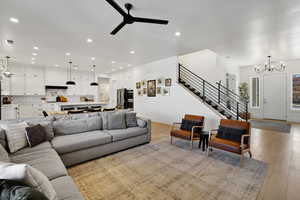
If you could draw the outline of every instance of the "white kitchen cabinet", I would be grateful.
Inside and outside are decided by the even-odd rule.
[[[11,77],[11,95],[25,95],[25,78],[24,74],[16,74]]]
[[[17,119],[18,115],[18,105],[14,104],[8,104],[6,105],[2,105],[1,112],[2,116],[2,120]]]
[[[10,95],[10,79],[5,77],[4,77],[1,83],[2,85],[1,90],[1,94],[4,95]]]
[[[34,67],[36,68],[29,67],[25,69],[25,94],[28,95],[45,95],[45,84],[44,73],[44,69],[42,68]]]
[[[48,85],[57,86],[61,86],[65,85],[65,84],[67,80],[67,71],[65,69],[53,68],[47,68],[45,72],[45,84]]]

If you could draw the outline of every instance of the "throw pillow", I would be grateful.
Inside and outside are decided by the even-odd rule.
[[[8,163],[0,162],[0,179],[5,179],[9,180],[18,181],[27,185],[39,191],[45,195],[49,200],[57,200],[57,196],[55,190],[46,176],[36,169],[26,164],[20,164]]]
[[[192,131],[193,126],[203,126],[203,122],[195,121],[190,120],[182,119],[181,127],[179,127],[183,130],[190,131]],[[194,132],[197,133],[201,133],[203,128],[200,128],[198,127],[194,129]]]
[[[2,145],[0,143],[0,161],[7,162],[9,162],[10,161],[8,153]]]
[[[44,127],[39,124],[34,126],[28,127],[26,127],[26,135],[27,141],[30,147],[33,147],[37,145],[42,143],[43,142],[47,141],[47,135]]]
[[[141,119],[137,119],[137,123],[140,128],[146,128],[147,126],[147,121]]]
[[[44,121],[46,122],[42,122],[36,123],[28,122],[28,125],[31,126],[35,126],[39,124],[43,127],[46,133],[46,139],[47,141],[51,141],[54,137],[54,132],[52,122]]]
[[[122,129],[126,129],[126,125],[125,114],[124,112],[114,112],[116,113],[111,113],[107,116],[108,124],[108,130]]]
[[[137,121],[136,113],[132,112],[127,112],[129,113],[125,113],[126,121],[126,126],[129,127],[136,127],[138,126]]]
[[[12,124],[8,124],[2,125],[2,128],[5,130],[8,144],[9,149],[10,153],[13,153],[27,146],[28,146],[27,140],[26,137],[26,132],[25,128],[29,126],[27,124],[26,122],[22,122],[20,123]]]
[[[231,127],[219,126],[218,132],[216,137],[219,138],[228,140],[236,142],[241,142],[241,136],[246,133],[246,130],[244,129],[235,128]],[[248,141],[248,138],[246,138],[245,143],[249,142]]]
[[[3,200],[48,200],[48,198],[43,194],[37,190],[36,190],[25,184],[20,183],[20,182],[9,180],[0,180],[0,199]]]

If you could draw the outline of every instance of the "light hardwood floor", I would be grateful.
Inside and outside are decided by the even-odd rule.
[[[251,150],[252,149],[253,158],[259,160],[269,163],[269,168],[267,177],[257,200],[300,200],[300,124],[293,124],[291,130],[290,134],[252,128]],[[154,141],[164,137],[168,137],[172,126],[158,123],[153,123],[152,128],[152,140]]]

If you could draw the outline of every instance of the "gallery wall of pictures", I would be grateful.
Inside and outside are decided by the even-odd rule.
[[[155,97],[159,95],[165,96],[169,96],[170,94],[170,89],[172,85],[172,79],[170,78],[158,78],[160,79],[152,80],[143,80],[139,82],[136,83],[136,87],[138,96],[142,96]]]

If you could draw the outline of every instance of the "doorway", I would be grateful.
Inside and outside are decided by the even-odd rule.
[[[282,120],[286,120],[287,118],[287,113],[286,115],[287,110],[286,93],[287,89],[286,80],[286,74],[284,73],[280,73],[276,74],[267,74],[263,76],[263,118],[268,119]]]

